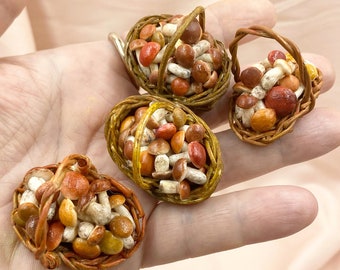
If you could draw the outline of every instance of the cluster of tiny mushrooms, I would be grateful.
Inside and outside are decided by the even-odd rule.
[[[134,237],[136,225],[135,221],[125,203],[126,199],[124,195],[118,192],[110,192],[111,182],[107,179],[93,179],[89,180],[86,175],[79,171],[76,164],[70,168],[66,173],[61,183],[60,190],[54,194],[52,202],[46,214],[46,220],[48,224],[46,243],[46,252],[53,251],[61,245],[69,245],[75,253],[84,259],[94,259],[102,254],[109,255],[119,254],[124,249],[128,250],[134,247],[135,243]],[[24,180],[24,190],[18,196],[18,207],[14,210],[12,219],[17,227],[25,229],[27,235],[32,242],[36,241],[37,233],[37,229],[42,213],[41,202],[45,192],[53,185],[52,180],[54,173],[52,170],[45,168],[36,168],[27,173]]]
[[[206,136],[206,132],[205,127],[198,123],[188,123],[187,118],[187,114],[179,107],[175,107],[173,111],[162,108],[156,109],[148,119],[142,134],[138,139],[140,143],[140,174],[154,179],[155,183],[157,182],[159,187],[158,191],[167,194],[179,194],[182,201],[188,198],[192,189],[197,186],[204,185],[207,181],[207,177],[205,173],[207,164],[207,155],[203,140]],[[119,137],[119,146],[129,167],[133,166],[132,161],[133,153],[135,150],[136,130],[143,116],[150,107],[142,106],[135,110],[134,114],[126,117],[121,123]]]
[[[105,188],[98,192],[85,204],[81,202],[82,196],[95,186],[105,185],[105,182],[97,183],[91,182],[75,168],[67,172],[61,186],[60,191],[52,203],[47,215],[47,219],[49,224],[46,243],[48,251],[53,251],[62,243],[70,243],[75,253],[86,259],[94,259],[102,254],[112,255],[133,247],[135,243],[133,235],[136,225],[129,211],[124,205],[125,198],[120,194],[109,194]],[[153,178],[158,184],[160,192],[167,194],[179,194],[182,201],[188,198],[192,189],[207,182],[206,169],[208,165],[206,149],[202,141],[206,135],[205,127],[197,123],[188,124],[186,113],[178,106],[171,112],[163,108],[156,109],[148,121],[142,135],[140,152],[141,175]],[[233,86],[233,90],[240,93],[236,101],[235,115],[245,127],[261,132],[269,130],[274,126],[278,118],[282,118],[293,112],[304,89],[295,73],[297,69],[296,64],[290,55],[274,49],[269,53],[266,59],[243,70],[240,76],[240,81]],[[174,95],[185,96],[196,94],[214,86],[218,79],[218,72],[222,64],[222,53],[214,44],[212,36],[202,30],[198,20],[194,19],[189,25],[175,46],[173,53],[166,66],[165,80],[167,87]],[[130,41],[129,49],[134,52],[140,68],[152,83],[156,83],[159,75],[159,67],[167,42],[176,31],[185,16],[175,16],[170,20],[156,24],[147,24],[141,30],[138,38]],[[20,195],[18,207],[14,213],[15,224],[24,227],[33,242],[39,215],[39,203],[46,184],[53,177],[53,172],[47,169],[35,170],[26,180],[26,190]],[[132,115],[128,115],[121,123],[119,133],[119,146],[127,163],[131,167],[134,148],[135,132],[141,117],[149,107],[143,106],[136,109]],[[309,64],[309,72],[313,74],[315,67]]]
[[[214,87],[218,81],[219,71],[221,69],[223,58],[223,53],[220,48],[216,46],[213,37],[207,32],[203,32],[202,27],[196,18],[189,23],[189,24],[177,41],[173,52],[167,63],[164,78],[168,91],[177,96],[188,96],[201,93],[205,90]],[[145,24],[140,31],[139,37],[130,41],[128,45],[130,51],[134,52],[140,69],[149,80],[151,84],[157,84],[160,75],[159,68],[160,64],[163,60],[164,53],[167,48],[169,39],[172,37],[185,18],[185,16],[178,15],[171,18],[165,21],[161,21],[156,25],[152,23]]]
[[[303,93],[305,86],[302,84],[297,76],[298,69],[295,61],[290,54],[286,54],[279,50],[274,50],[269,52],[267,58],[243,70],[240,75],[240,81],[233,86],[233,90],[239,93],[235,103],[235,114],[236,118],[240,119],[244,127],[252,129],[257,132],[264,132],[272,129],[277,121],[282,118],[290,115],[295,110],[298,105],[298,99]],[[316,67],[310,63],[306,63],[307,70],[312,80],[316,77],[318,73]]]

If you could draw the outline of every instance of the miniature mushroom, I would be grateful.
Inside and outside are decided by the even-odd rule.
[[[99,244],[100,250],[104,253],[110,255],[112,255],[120,253],[123,249],[124,245],[123,246],[123,241],[119,238],[113,235],[111,231],[107,230],[106,230],[104,234],[104,236],[102,240]]]
[[[281,59],[277,59],[274,63],[274,67],[268,70],[263,76],[261,80],[261,85],[264,89],[268,90],[272,88],[278,81],[286,75],[288,75],[292,73],[293,72],[292,67],[288,64],[286,60]]]
[[[156,172],[165,172],[169,170],[170,166],[169,161],[169,157],[165,154],[160,154],[155,157],[154,165],[155,171]],[[152,174],[153,177],[154,173],[154,171]]]
[[[195,53],[195,57],[197,61],[198,60],[200,56],[201,56],[208,51],[211,45],[209,41],[205,40],[200,40],[200,41],[193,45],[192,47]]]
[[[197,57],[197,60],[204,60],[202,61],[209,63],[211,66],[212,64],[213,69],[217,71],[218,70],[221,68],[223,61],[223,55],[220,49],[212,47],[210,47],[206,52]]]
[[[245,86],[249,88],[253,88],[259,84],[263,75],[262,71],[257,68],[258,67],[252,66],[243,70],[240,75],[240,80]]]
[[[186,132],[183,130],[179,130],[173,135],[170,142],[171,148],[175,154],[177,154],[181,152],[184,146],[185,142],[185,136]]]
[[[187,120],[187,116],[185,112],[179,107],[175,107],[172,114],[173,119],[172,119],[174,124],[177,128],[178,129],[182,127],[186,122]]]
[[[252,117],[251,120],[251,126],[254,131],[260,132],[264,132],[269,130],[273,128],[277,120],[275,110],[274,110],[270,108],[263,108],[261,109],[256,111]]]
[[[248,93],[243,93],[237,97],[236,102],[235,102],[237,106],[243,109],[249,109],[256,105],[258,99],[252,95],[251,95]]]
[[[186,180],[181,181],[181,182],[170,180],[161,180],[159,186],[159,190],[161,193],[170,194],[179,194],[181,200],[189,199],[187,198],[190,196],[191,188],[189,182]]]
[[[147,146],[147,148],[148,152],[152,155],[156,155],[167,154],[170,150],[170,146],[169,142],[162,138],[158,138],[154,140]]]
[[[286,54],[279,50],[273,50],[268,53],[267,58],[270,64],[273,65],[277,59],[281,59],[286,60]]]
[[[177,63],[185,68],[191,68],[193,65],[195,58],[195,52],[193,48],[188,44],[180,44],[175,51],[175,58]]]
[[[176,162],[178,160],[182,158],[186,158],[187,162],[192,162],[195,167],[200,168],[204,167],[206,163],[206,151],[204,147],[200,142],[196,141],[193,141],[188,144],[188,151],[184,152],[183,152],[169,156],[169,161],[171,166],[173,166]]]
[[[125,216],[117,215],[119,216],[116,216],[110,221],[109,226],[110,230],[114,236],[121,238],[125,238],[130,236],[132,233],[134,229],[133,226],[133,224],[129,218]]]
[[[206,152],[205,148],[200,142],[196,141],[193,141],[188,144],[188,152],[190,159],[190,160],[195,167],[198,168],[203,168],[206,164]]]
[[[156,42],[151,41],[149,42],[148,42],[142,47],[140,52],[139,59],[140,63],[145,67],[149,67],[160,50],[161,48],[160,44]]]
[[[89,189],[89,182],[85,176],[78,172],[74,171],[67,171],[61,185],[60,189],[63,196],[71,200],[78,200],[82,195],[87,193]]]
[[[186,159],[182,158],[177,161],[176,162],[173,167],[173,172],[172,174],[174,179],[179,182],[185,179],[186,179],[193,183],[201,185],[205,184],[207,180],[207,176],[201,171],[197,169],[192,168],[188,166],[187,167],[187,163]]]
[[[196,60],[192,68],[192,76],[195,81],[201,83],[206,83],[209,79],[211,75],[211,68],[208,63],[205,62],[201,60]]]
[[[276,86],[269,90],[265,98],[264,102],[266,107],[271,108],[275,110],[277,116],[281,118],[286,116],[293,112],[294,111],[296,107],[298,102],[297,97],[293,91],[291,89],[280,86]]]
[[[191,70],[183,67],[175,63],[168,63],[167,68],[168,72],[169,72],[177,76],[178,77],[185,79],[189,79],[191,75]]]
[[[49,251],[51,251],[57,248],[61,242],[62,241],[63,233],[65,226],[59,221],[52,221],[48,226],[47,236],[46,241],[46,249]]]
[[[193,44],[197,43],[201,38],[203,32],[199,22],[196,18],[192,20],[183,32],[180,38],[184,43]]]
[[[108,195],[106,191],[105,191],[98,193],[98,202],[92,200],[84,210],[84,215],[82,215],[83,219],[86,221],[91,221],[96,224],[99,225],[104,225],[108,223],[110,221],[111,217],[111,208]]]
[[[124,206],[125,200],[126,200],[124,196],[120,194],[114,194],[109,197],[110,207],[119,214],[123,216],[125,216],[129,218],[133,224],[134,229],[136,225],[132,216],[128,209]]]
[[[170,86],[173,93],[178,96],[185,96],[187,93],[190,87],[190,84],[188,80],[178,77],[177,77],[171,82]]]
[[[87,259],[93,259],[97,258],[100,254],[101,253],[101,249],[99,245],[91,245],[88,243],[86,242],[88,241],[79,237],[72,242],[72,247],[74,252],[81,256],[82,258]]]
[[[58,212],[59,218],[62,224],[64,224],[65,226],[76,227],[78,215],[75,209],[75,207],[73,203],[70,199],[66,198],[64,199],[63,199],[59,207]]]

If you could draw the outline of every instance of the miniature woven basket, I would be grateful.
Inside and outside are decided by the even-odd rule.
[[[87,156],[75,154],[67,157],[60,163],[39,167],[33,168],[27,172],[20,186],[14,191],[13,198],[13,209],[11,217],[14,230],[21,241],[35,256],[36,259],[40,260],[42,265],[50,270],[59,267],[62,262],[71,269],[106,269],[116,265],[124,261],[132,255],[140,245],[144,235],[146,221],[142,207],[139,201],[133,192],[112,178],[103,174],[99,174]],[[125,202],[121,205],[128,210],[135,225],[132,235],[134,242],[133,246],[128,249],[124,247],[119,253],[112,255],[107,255],[102,252],[94,258],[84,258],[73,250],[72,242],[62,242],[52,250],[48,249],[49,238],[51,234],[49,230],[53,222],[59,222],[58,210],[62,183],[66,173],[70,171],[76,171],[80,173],[89,180],[91,189],[91,183],[98,180],[105,181],[106,185],[99,192],[106,191],[108,195],[118,194],[125,197]],[[46,178],[45,187],[41,193],[41,199],[38,205],[38,216],[30,216],[29,220],[32,218],[37,221],[31,226],[29,221],[24,222],[20,213],[21,201],[25,195],[30,186],[28,183],[29,179],[34,176],[40,178]],[[57,209],[53,218],[49,218],[51,205],[57,203]],[[79,199],[75,206],[77,210],[85,202]],[[89,200],[94,200],[90,192],[82,199]],[[93,185],[93,189],[101,189],[100,185]],[[80,221],[78,215],[78,226]]]
[[[242,28],[237,31],[234,39],[230,44],[229,48],[232,60],[232,65],[231,70],[234,76],[235,83],[240,82],[240,65],[237,57],[238,47],[238,42],[247,35],[251,35],[275,40],[287,51],[294,60],[297,66],[295,75],[300,81],[304,88],[303,94],[298,99],[298,104],[293,112],[277,121],[273,129],[263,132],[257,132],[249,128],[244,127],[240,120],[235,117],[235,102],[240,93],[239,91],[234,91],[229,106],[229,119],[230,127],[241,140],[252,144],[262,146],[267,145],[293,130],[294,125],[298,119],[311,111],[315,105],[315,101],[319,94],[322,83],[322,74],[320,70],[316,68],[317,77],[311,79],[306,67],[306,63],[302,57],[300,51],[296,45],[296,44],[289,40],[289,39],[278,34],[271,29],[264,26],[253,26],[248,28]]]
[[[157,26],[174,18],[174,15],[165,14],[163,15],[148,16],[141,19],[133,26],[127,35],[125,46],[119,38],[113,34],[109,35],[110,40],[113,42],[120,53],[131,77],[137,88],[141,87],[150,94],[160,96],[170,100],[178,102],[187,106],[192,109],[203,110],[209,110],[218,99],[226,93],[230,77],[230,60],[228,56],[223,43],[217,40],[213,40],[213,47],[218,48],[222,54],[222,65],[219,69],[217,83],[212,87],[204,89],[204,91],[186,96],[175,95],[167,86],[164,78],[167,73],[167,65],[170,59],[174,59],[173,55],[180,38],[187,27],[197,16],[203,32],[205,34],[205,12],[203,7],[197,7],[188,15],[184,19],[176,31],[170,38],[166,38],[168,43],[162,59],[159,65],[158,78],[157,83],[151,83],[148,76],[142,71],[135,53],[129,49],[129,44],[134,40],[139,38],[140,31],[145,25],[152,24]]]
[[[177,204],[192,204],[200,202],[208,198],[214,191],[219,181],[223,167],[219,143],[216,137],[204,121],[193,113],[189,108],[179,103],[172,102],[161,97],[146,94],[138,96],[131,96],[114,106],[107,120],[105,127],[105,135],[107,142],[108,151],[113,160],[120,169],[123,172],[138,185],[147,192],[156,198],[160,200]],[[141,173],[141,162],[140,158],[141,140],[147,123],[155,111],[162,108],[172,113],[175,108],[181,108],[187,115],[187,119],[186,124],[197,123],[203,126],[206,132],[201,143],[205,146],[207,157],[206,165],[202,168],[206,175],[208,181],[203,185],[198,185],[191,189],[190,195],[185,200],[181,199],[179,194],[165,194],[160,191],[160,182],[151,176],[143,176]],[[133,114],[139,108],[145,106],[150,106],[139,122],[136,130],[133,151],[132,164],[128,162],[124,156],[122,147],[119,146],[120,128],[122,121],[128,116]]]

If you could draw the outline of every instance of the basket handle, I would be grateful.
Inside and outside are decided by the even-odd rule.
[[[198,16],[199,16],[199,22],[202,29],[202,32],[205,32],[205,10],[202,6],[198,6],[189,14],[185,16],[185,18],[182,23],[178,28],[173,36],[169,42],[167,47],[164,52],[163,61],[161,61],[159,69],[159,74],[157,83],[158,89],[163,89],[164,84],[164,80],[163,75],[165,72],[168,60],[174,51],[176,42],[179,40],[185,30],[192,21]]]
[[[235,81],[239,81],[240,71],[240,66],[239,61],[237,58],[238,42],[247,35],[252,35],[266,38],[270,38],[275,40],[293,57],[297,64],[299,68],[299,78],[302,83],[305,87],[302,102],[307,102],[310,97],[312,102],[311,107],[313,109],[315,102],[315,98],[312,93],[312,85],[311,80],[300,51],[296,44],[287,38],[282,36],[278,34],[270,28],[265,26],[255,25],[248,28],[241,28],[235,33],[235,37],[233,41],[229,44],[229,50],[231,54],[231,59],[232,63],[231,70],[234,75]]]

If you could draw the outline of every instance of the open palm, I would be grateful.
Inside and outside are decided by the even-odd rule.
[[[42,269],[39,263],[17,239],[11,227],[9,216],[12,208],[12,193],[21,181],[24,174],[30,168],[60,161],[69,154],[76,153],[88,155],[100,172],[111,175],[133,189],[137,194],[144,208],[148,219],[145,239],[141,247],[133,257],[118,267],[118,269],[136,269],[229,249],[253,243],[279,238],[295,233],[312,222],[317,213],[317,203],[312,194],[301,188],[289,186],[263,187],[215,196],[202,203],[192,206],[178,206],[166,203],[160,204],[129,181],[115,166],[106,150],[103,125],[110,110],[118,102],[129,96],[137,93],[130,81],[117,53],[108,41],[101,41],[91,43],[72,45],[23,56],[1,59],[0,66],[0,162],[0,188],[2,192],[0,199],[0,221],[1,225],[0,240],[0,261],[5,269]],[[225,166],[219,189],[241,182],[290,164],[300,162],[326,153],[337,147],[340,141],[340,130],[330,123],[340,121],[340,114],[324,109],[316,109],[297,123],[294,132],[267,147],[261,149],[240,142],[231,131],[224,131],[217,134],[221,144]],[[324,72],[325,82],[323,91],[328,90],[334,79],[327,61],[320,57],[308,55]],[[221,100],[214,110],[201,116],[215,127],[219,115],[226,111],[225,100]],[[314,148],[308,147],[314,141]]]

